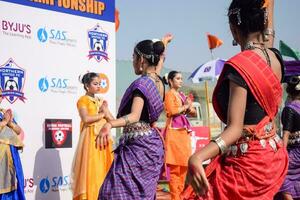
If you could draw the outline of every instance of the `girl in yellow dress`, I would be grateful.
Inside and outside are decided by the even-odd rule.
[[[101,99],[95,97],[100,88],[100,81],[97,73],[88,73],[83,76],[81,81],[84,85],[84,89],[86,90],[86,94],[80,97],[77,103],[78,111],[81,119],[80,128],[80,136],[76,152],[74,157],[72,171],[72,178],[73,200],[96,200],[98,196],[98,192],[113,160],[112,147],[112,141],[110,140],[105,148],[99,148],[100,144],[96,144],[97,137],[101,128],[108,120],[112,119],[112,116],[107,107],[107,103]]]

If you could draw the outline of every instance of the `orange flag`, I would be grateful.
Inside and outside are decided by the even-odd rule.
[[[116,8],[115,11],[115,30],[117,33],[120,23],[119,16],[119,12]]]
[[[208,43],[209,49],[213,49],[222,45],[223,43],[224,42],[215,36],[210,34],[207,34]]]

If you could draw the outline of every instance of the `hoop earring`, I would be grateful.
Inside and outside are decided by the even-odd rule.
[[[267,34],[263,33],[263,40],[264,42],[268,42],[269,40],[269,36]]]
[[[232,41],[232,45],[235,46],[239,45],[238,44],[237,41],[233,39]]]

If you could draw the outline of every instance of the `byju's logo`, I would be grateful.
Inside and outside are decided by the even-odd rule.
[[[37,37],[39,41],[39,42],[44,43],[48,42],[51,44],[64,46],[75,47],[77,42],[77,40],[70,38],[69,34],[67,31],[58,29],[51,28],[49,29],[45,27],[42,27],[38,29],[37,33]]]
[[[108,34],[103,30],[102,29],[98,23],[96,26],[88,31],[88,36],[89,48],[90,48],[88,57],[90,58],[88,59],[95,58],[99,63],[102,59],[106,59],[104,60],[108,61],[107,46],[108,48]]]
[[[17,22],[14,22],[6,20],[2,20],[1,22],[1,26],[2,32],[4,35],[16,37],[20,37],[24,39],[31,39],[31,26],[28,24],[21,23]]]
[[[19,99],[24,102],[26,98],[25,99],[23,91],[25,80],[25,70],[20,67],[14,62],[12,58],[10,58],[4,65],[0,66],[0,86],[2,91],[2,95],[12,104],[18,99]]]
[[[39,90],[44,93],[45,92],[50,91],[56,93],[63,93],[76,94],[77,90],[77,86],[73,86],[69,83],[69,79],[57,77],[53,77],[49,78],[45,76],[39,79],[38,84]]]
[[[47,193],[49,191],[50,187],[50,180],[49,182],[48,178],[49,177],[45,178],[40,181],[39,187],[41,192],[43,193]]]

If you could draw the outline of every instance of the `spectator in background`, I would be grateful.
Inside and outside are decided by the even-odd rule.
[[[283,108],[281,119],[283,127],[283,142],[285,147],[287,147],[289,158],[289,163],[287,175],[283,184],[280,190],[284,198],[283,199],[285,200],[300,199],[300,76],[294,76],[290,78],[290,79],[287,85],[286,92],[287,90],[289,102],[288,100],[284,109]]]
[[[165,129],[165,144],[166,148],[165,152],[166,156],[166,163],[170,170],[170,191],[172,200],[179,200],[180,193],[184,190],[184,184],[187,171],[188,159],[192,154],[191,137],[191,126],[187,118],[186,114],[195,114],[195,109],[192,108],[192,101],[187,97],[179,90],[182,86],[183,82],[182,78],[182,74],[176,71],[171,71],[164,78],[165,84],[169,84],[170,90],[166,93],[165,102],[165,110],[167,119]]]

